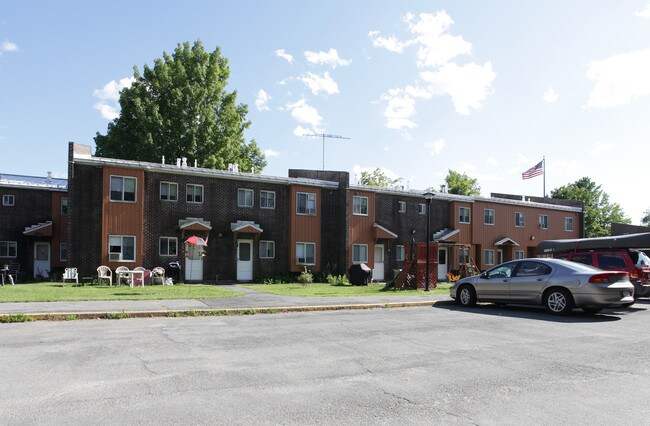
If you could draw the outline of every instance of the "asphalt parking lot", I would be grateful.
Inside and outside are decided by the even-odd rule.
[[[592,317],[576,310],[572,317],[552,317],[539,308],[481,306],[464,310],[451,302],[440,302],[431,307],[190,318],[155,318],[0,324],[0,394],[0,423],[5,424],[116,424],[207,424],[335,424],[523,424],[647,424],[650,395],[650,303],[642,301],[630,309],[610,310]]]

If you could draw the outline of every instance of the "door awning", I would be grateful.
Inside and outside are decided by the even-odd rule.
[[[234,233],[247,233],[262,234],[263,230],[260,225],[255,223],[252,221],[242,221],[238,220],[237,222],[231,224],[231,231]]]
[[[456,229],[445,228],[435,233],[434,233],[432,237],[433,241],[453,241],[448,239],[455,235],[459,234],[460,230]]]
[[[519,246],[519,244],[515,241],[508,237],[506,237],[504,238],[499,240],[494,243],[495,246]]]
[[[209,221],[206,221],[201,218],[191,218],[189,217],[184,219],[179,219],[179,229],[183,230],[202,231],[210,231],[212,228]]]
[[[30,237],[52,237],[52,221],[46,221],[48,222],[36,224],[25,228],[23,234]]]
[[[386,228],[374,222],[373,227],[373,235],[375,239],[396,239],[398,236],[394,233],[390,231]]]

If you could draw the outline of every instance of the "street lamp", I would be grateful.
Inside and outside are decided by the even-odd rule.
[[[426,201],[427,215],[426,238],[426,272],[425,287],[425,291],[429,291],[430,275],[430,213],[430,205],[434,194],[428,191],[424,195]]]

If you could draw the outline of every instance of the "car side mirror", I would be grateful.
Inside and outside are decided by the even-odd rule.
[[[480,274],[480,278],[484,279],[488,279],[490,278],[488,274],[486,273],[488,272],[484,272]]]

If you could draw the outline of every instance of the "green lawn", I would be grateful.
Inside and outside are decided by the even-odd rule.
[[[290,284],[254,284],[241,286],[254,290],[278,295],[295,296],[376,296],[383,295],[387,296],[394,295],[424,295],[428,293],[420,290],[383,290],[384,284],[370,284],[366,286],[339,285],[321,284],[308,284],[304,285],[296,283]],[[430,289],[429,294],[448,294],[449,290],[449,284],[444,283],[435,288]]]
[[[242,296],[241,293],[213,286],[190,285],[154,286],[137,287],[96,285],[78,286],[72,286],[69,282],[65,287],[60,283],[32,283],[26,284],[6,285],[0,288],[0,302],[34,302],[67,301],[112,300],[146,300],[228,298]]]

